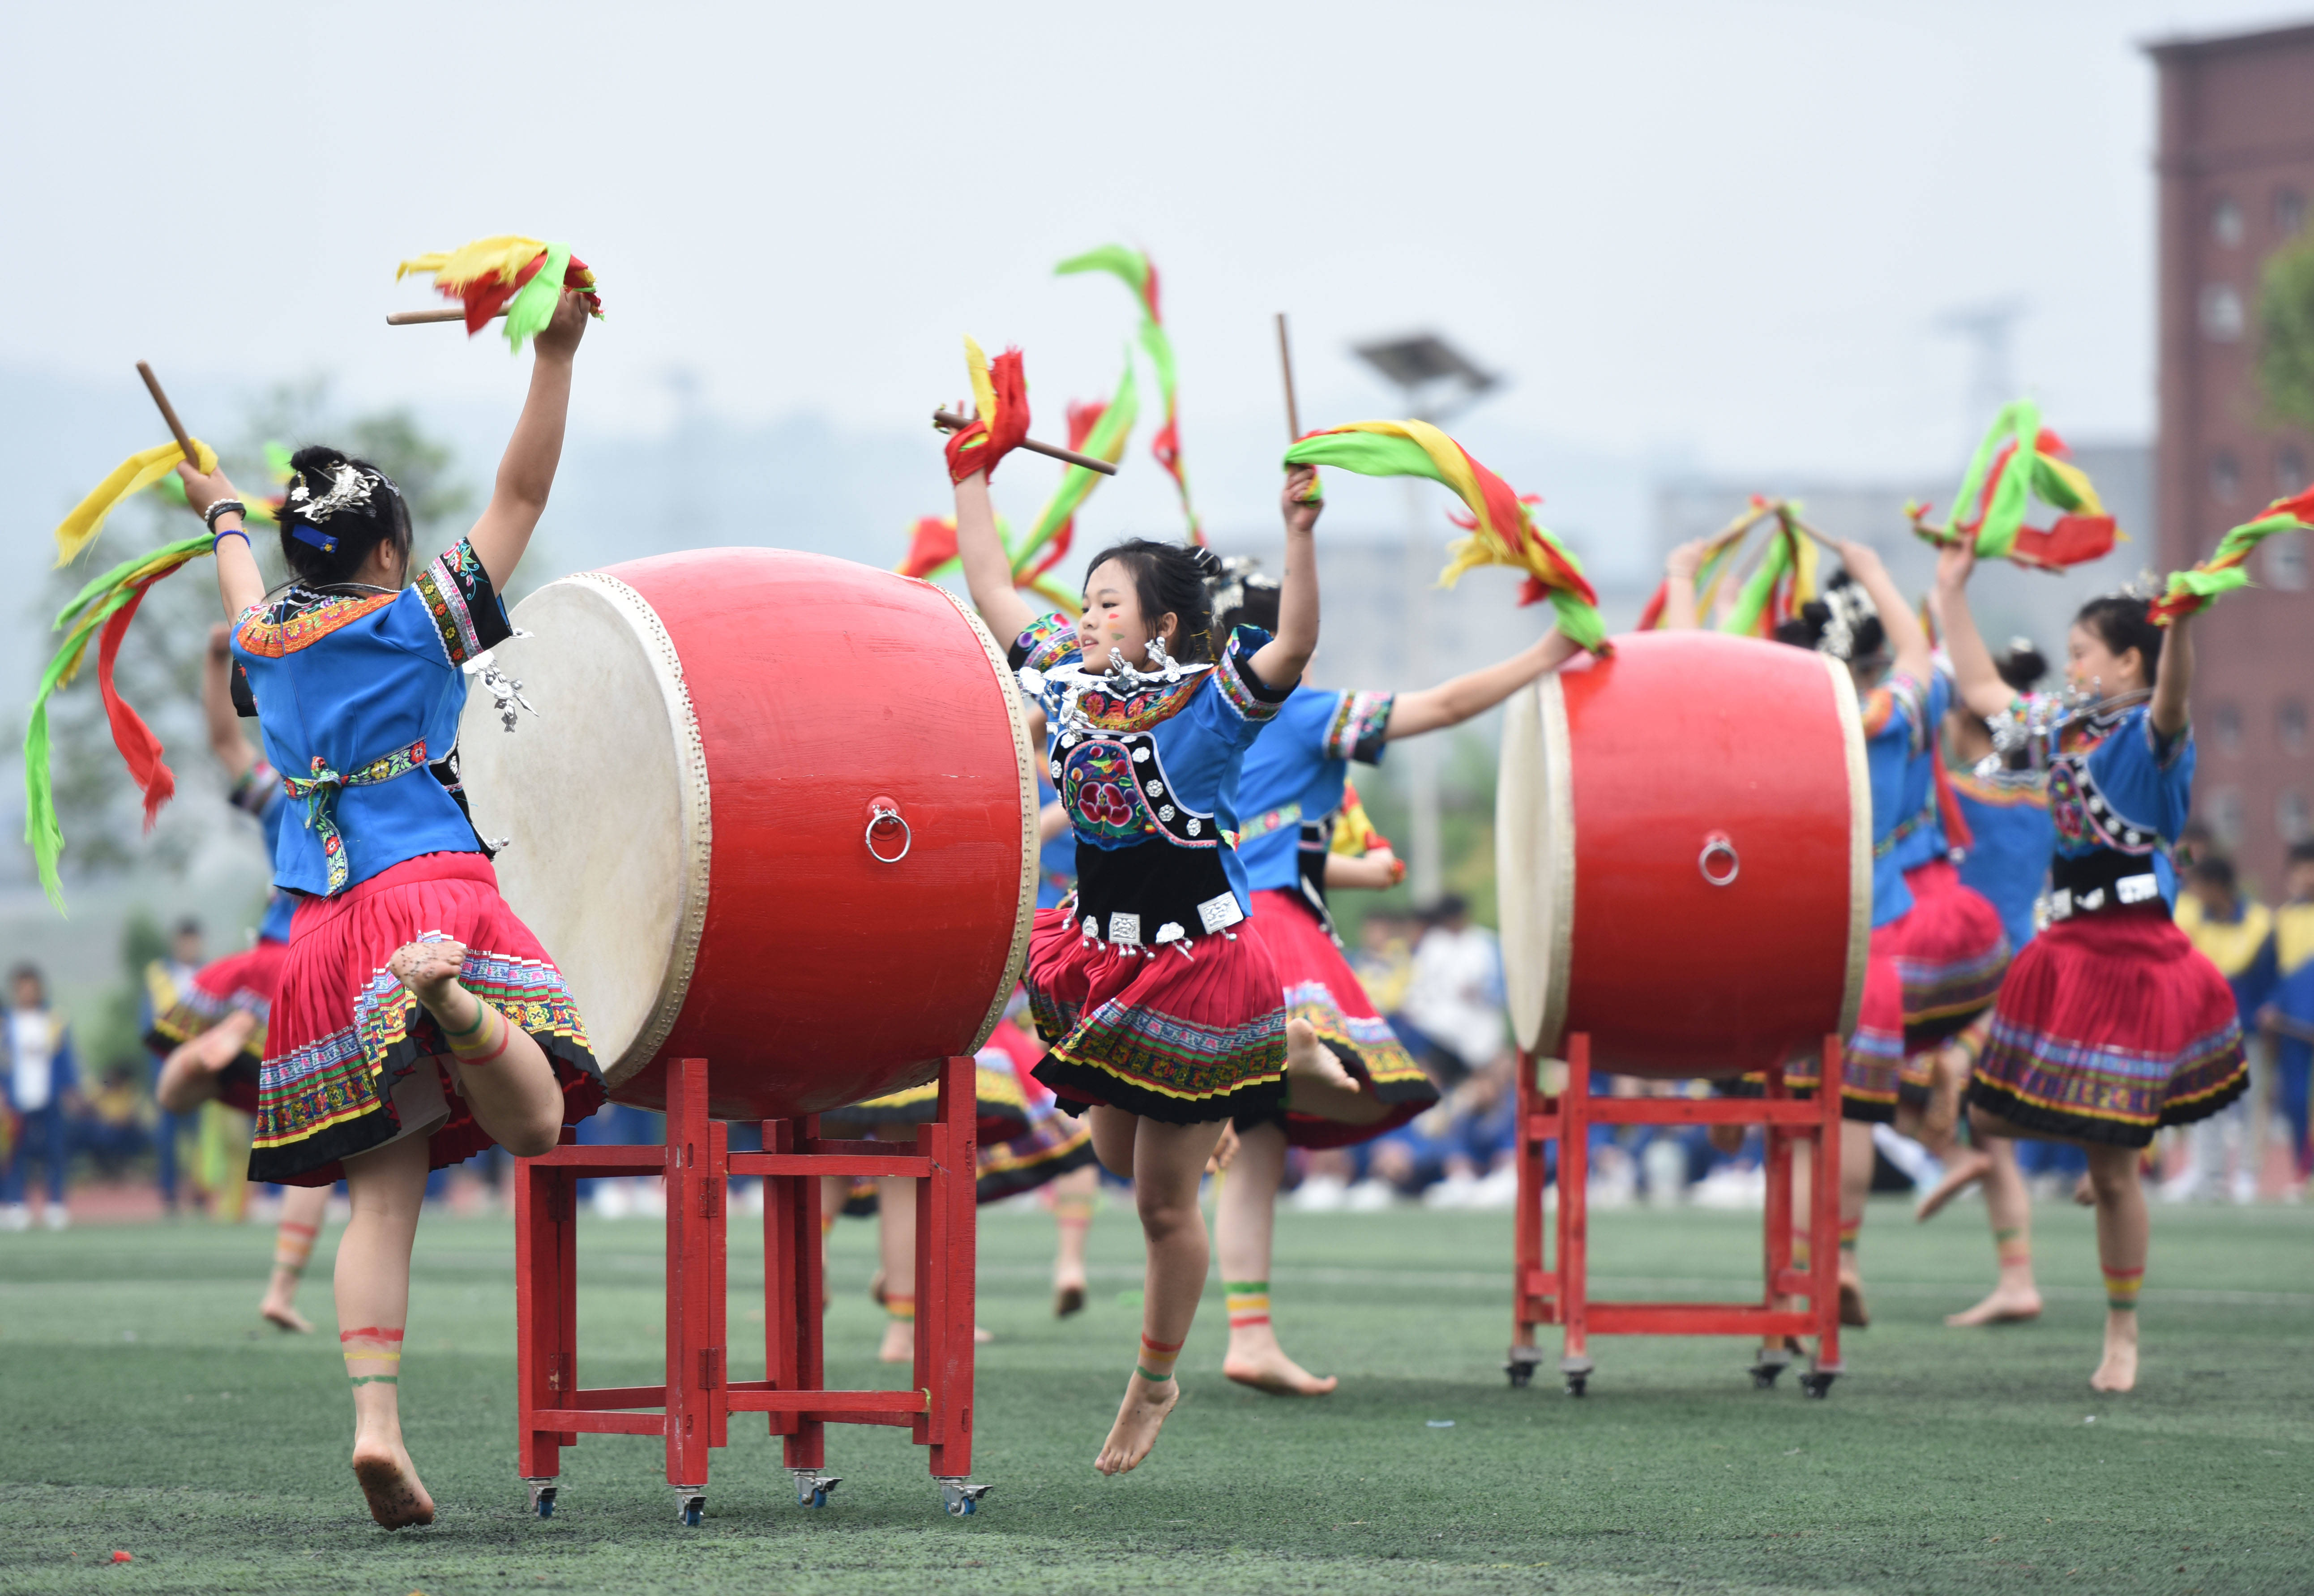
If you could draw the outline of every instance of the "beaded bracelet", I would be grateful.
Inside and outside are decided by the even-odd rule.
[[[215,534],[216,519],[228,513],[246,517],[247,508],[244,503],[237,498],[225,498],[213,502],[203,513],[205,525]]]

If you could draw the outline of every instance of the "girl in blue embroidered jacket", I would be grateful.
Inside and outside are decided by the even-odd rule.
[[[2137,1290],[2146,1262],[2150,1228],[2138,1159],[2158,1127],[2207,1118],[2243,1092],[2248,1080],[2234,997],[2223,976],[2175,924],[2166,899],[2175,889],[2168,852],[2185,823],[2195,756],[2186,705],[2194,665],[2188,617],[2157,627],[2143,599],[2123,594],[2089,602],[2070,630],[2067,669],[2073,689],[2097,701],[2062,727],[2048,771],[2050,811],[2057,838],[2043,930],[2021,953],[2003,983],[1968,1097],[1974,1129],[1982,1136],[2055,1136],[2086,1148],[2109,1310],[2094,1389],[2132,1389],[2138,1366]],[[1970,615],[1965,590],[1972,562],[1965,549],[1947,549],[1939,558],[1939,597],[1958,688],[1973,711],[1989,717],[2009,709],[2015,694],[2000,678]]]
[[[1093,559],[1077,625],[1038,616],[1018,591],[994,521],[984,467],[956,482],[958,549],[976,606],[997,636],[1016,639],[1013,662],[1049,721],[1048,766],[1078,836],[1079,894],[1039,914],[1029,983],[1047,1054],[1035,1073],[1068,1104],[1084,1103],[1101,1163],[1133,1182],[1148,1248],[1142,1354],[1095,1468],[1109,1475],[1133,1468],[1147,1455],[1179,1395],[1170,1367],[1193,1322],[1210,1257],[1197,1189],[1232,1115],[1276,1107],[1286,1066],[1331,1063],[1305,1024],[1289,1046],[1281,990],[1263,948],[1231,930],[1248,914],[1243,871],[1235,860],[1235,784],[1244,751],[1296,683],[1318,639],[1320,605],[1312,533],[1320,506],[1301,501],[1314,475],[1304,467],[1289,475],[1283,497],[1287,547],[1277,635],[1246,627],[1214,647],[1206,583],[1220,568],[1206,551],[1134,541]]]
[[[353,1211],[337,1255],[336,1301],[357,1421],[352,1467],[375,1519],[388,1529],[432,1521],[433,1506],[402,1442],[397,1388],[412,1242],[428,1170],[497,1143],[527,1156],[553,1147],[566,1116],[582,1118],[603,1100],[598,1070],[560,974],[503,902],[456,802],[421,768],[447,749],[465,693],[461,666],[511,632],[499,597],[541,517],[561,455],[575,355],[587,320],[582,299],[565,293],[550,326],[536,338],[530,391],[481,520],[411,584],[411,522],[398,489],[375,466],[325,448],[300,450],[279,524],[294,584],[270,604],[225,475],[180,468],[192,509],[211,516],[221,599],[259,710],[268,757],[302,804],[304,824],[284,825],[276,884],[303,895],[269,1021],[252,1167],[254,1177],[325,1186],[342,1169]]]

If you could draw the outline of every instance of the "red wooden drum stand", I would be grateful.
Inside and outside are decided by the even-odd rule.
[[[1836,1252],[1840,1102],[1836,1089],[1798,1103],[1784,1083],[1785,1061],[1823,1050],[1822,1080],[1834,1083],[1860,1001],[1870,922],[1870,802],[1859,711],[1846,666],[1806,650],[1705,631],[1619,637],[1613,657],[1552,674],[1508,702],[1497,794],[1497,865],[1506,997],[1520,1050],[1513,1384],[1526,1385],[1541,1358],[1532,1341],[1538,1325],[1562,1326],[1567,1389],[1582,1395],[1591,1371],[1590,1333],[1819,1336],[1806,1389],[1821,1398],[1839,1371]],[[1587,1135],[1591,1124],[1762,1124],[1767,1129],[1766,1288],[1760,1304],[1591,1303],[1587,1291]],[[1766,1076],[1764,1098],[1593,1098],[1593,1063],[1606,1071],[1656,1080]],[[1542,1215],[1544,1143],[1559,1143],[1556,1260],[1546,1265]],[[1793,1147],[1813,1145],[1812,1223],[1795,1225]],[[1555,1097],[1539,1092],[1536,1061],[1565,1058],[1569,1085]],[[1816,1239],[1809,1271],[1791,1268],[1797,1230]],[[1787,1357],[1774,1352],[1753,1367],[1755,1383],[1772,1384]],[[1805,1313],[1778,1303],[1805,1295]]]
[[[708,1061],[670,1060],[665,1071],[667,1107],[665,1146],[562,1146],[542,1157],[517,1160],[516,1193],[520,1469],[540,1517],[554,1512],[561,1451],[588,1433],[663,1436],[667,1478],[684,1524],[702,1521],[711,1449],[727,1445],[732,1413],[765,1413],[804,1506],[823,1507],[838,1477],[822,1475],[829,1423],[908,1426],[952,1515],[971,1513],[989,1486],[969,1484],[973,1411],[976,1238],[974,1060],[952,1056],[941,1066],[938,1118],[919,1127],[913,1153],[888,1142],[820,1139],[816,1117],[764,1122],[764,1151],[729,1153],[726,1124],[708,1118]],[[916,1347],[912,1386],[904,1391],[824,1389],[821,1176],[914,1177],[917,1184]],[[576,1326],[577,1179],[664,1173],[667,1215],[666,1382],[660,1386],[581,1389],[578,1381]],[[726,1265],[728,1181],[749,1174],[764,1178],[764,1380],[733,1380],[728,1368]]]
[[[1822,1398],[1840,1371],[1837,1248],[1827,1240],[1813,1247],[1807,1269],[1793,1268],[1795,1230],[1830,1239],[1838,1232],[1841,1099],[1834,1091],[1802,1102],[1789,1096],[1780,1063],[1768,1071],[1766,1096],[1757,1098],[1594,1098],[1590,1094],[1591,1037],[1579,1032],[1568,1039],[1568,1086],[1556,1096],[1541,1092],[1533,1055],[1521,1051],[1517,1082],[1514,1301],[1515,1340],[1505,1366],[1513,1387],[1526,1387],[1542,1359],[1535,1331],[1544,1324],[1562,1327],[1561,1371],[1568,1395],[1582,1397],[1593,1369],[1587,1339],[1591,1334],[1817,1336],[1817,1351],[1801,1383],[1809,1396]],[[1757,1303],[1594,1302],[1587,1292],[1587,1130],[1593,1124],[1762,1124],[1766,1129],[1765,1290]],[[1550,1261],[1545,1261],[1545,1143],[1559,1142],[1557,1224]],[[1809,1216],[1796,1225],[1792,1149],[1802,1142],[1812,1147]],[[1789,1361],[1789,1353],[1764,1349],[1750,1370],[1756,1388],[1771,1386]],[[1825,1037],[1823,1079],[1836,1080],[1842,1049],[1837,1036]],[[1777,1302],[1800,1296],[1809,1300],[1806,1311]]]

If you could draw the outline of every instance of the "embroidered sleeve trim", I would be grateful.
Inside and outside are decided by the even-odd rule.
[[[1863,729],[1868,740],[1883,735],[1896,714],[1903,712],[1907,728],[1909,751],[1916,756],[1924,749],[1928,689],[1909,675],[1897,672],[1867,694],[1860,710]]]
[[[1326,758],[1378,763],[1386,742],[1387,726],[1394,706],[1394,693],[1358,692],[1343,694],[1324,736],[1323,750]]]
[[[398,595],[387,593],[363,596],[333,596],[314,604],[294,607],[286,602],[268,611],[253,610],[246,614],[238,630],[235,640],[243,652],[254,657],[278,658],[309,647],[346,626],[394,602]]]
[[[1241,718],[1249,721],[1267,721],[1273,718],[1298,683],[1290,683],[1281,689],[1274,689],[1262,683],[1251,666],[1251,656],[1267,639],[1267,635],[1252,627],[1235,628],[1215,673],[1223,702]]]
[[[1023,630],[1009,650],[1008,658],[1011,668],[1048,671],[1068,661],[1078,653],[1074,625],[1057,611],[1040,617]]]
[[[485,569],[464,536],[420,573],[415,584],[435,625],[448,663],[459,666],[512,635],[512,630]]]

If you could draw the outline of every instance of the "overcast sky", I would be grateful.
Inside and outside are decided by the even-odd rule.
[[[1391,411],[1390,399],[1346,352],[1355,338],[1434,326],[1510,377],[1486,421],[1639,460],[1858,474],[1944,470],[1964,443],[1966,352],[1933,323],[1947,308],[2012,295],[2025,300],[2016,375],[2071,436],[2151,432],[2153,80],[2142,41],[2287,21],[2305,12],[2213,0],[1940,0],[1871,5],[1679,0],[1607,4],[707,5],[273,4],[211,0],[199,6],[9,6],[0,32],[10,70],[0,190],[11,242],[0,254],[0,370],[111,383],[139,356],[201,384],[333,371],[351,400],[503,405],[519,392],[522,366],[447,329],[385,330],[381,313],[426,299],[392,274],[399,258],[507,230],[568,241],[598,269],[613,320],[590,334],[576,405],[583,428],[648,434],[668,424],[679,382],[735,421],[820,410],[847,428],[906,428],[963,385],[958,334],[1025,346],[1044,432],[1059,431],[1059,399],[1107,392],[1133,318],[1109,279],[1051,278],[1057,258],[1110,239],[1143,244],[1160,263],[1180,361],[1189,463],[1224,432],[1283,434],[1269,316],[1294,314],[1308,426]]]

